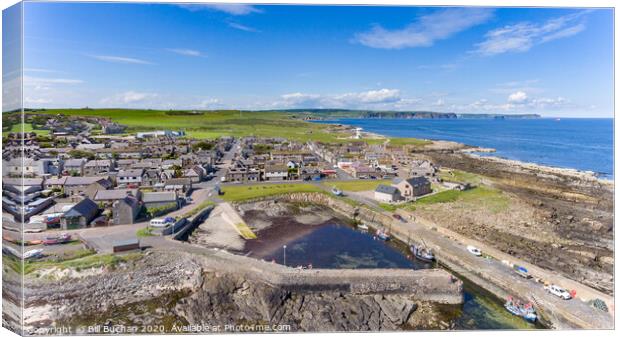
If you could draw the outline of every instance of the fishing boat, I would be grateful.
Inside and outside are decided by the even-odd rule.
[[[386,230],[382,229],[377,229],[376,234],[376,238],[377,236],[380,240],[387,241],[390,239],[389,233]]]
[[[537,318],[536,312],[531,303],[526,303],[524,304],[519,301],[514,301],[512,297],[509,297],[504,305],[507,311],[516,316],[521,317],[527,321],[532,322],[536,322]]]
[[[366,224],[361,223],[357,225],[357,228],[362,231],[366,232],[370,229],[369,228]]]
[[[421,247],[419,247],[415,245],[411,245],[410,248],[411,251],[417,259],[418,259],[425,262],[433,262],[435,259],[435,257],[431,250],[427,248]]]

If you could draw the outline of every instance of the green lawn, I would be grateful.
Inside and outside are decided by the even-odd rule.
[[[6,136],[8,133],[13,132],[15,133],[20,132],[34,132],[38,135],[45,135],[49,134],[49,130],[44,130],[34,129],[30,123],[22,123],[18,124],[14,124],[11,129],[10,131],[4,131],[2,136]],[[23,131],[22,129],[23,126]]]
[[[314,185],[308,184],[260,184],[262,185],[243,186],[239,185],[233,186],[226,186],[222,188],[223,194],[220,198],[226,201],[241,201],[276,195],[300,192],[323,192],[320,188]]]
[[[492,188],[484,186],[479,186],[466,191],[450,190],[443,191],[427,197],[424,197],[416,201],[411,205],[414,207],[419,206],[430,205],[438,203],[446,203],[457,202],[473,206],[486,208],[495,213],[503,211],[507,209],[509,205],[509,199],[502,191]]]
[[[409,145],[418,146],[422,146],[427,145],[432,143],[432,141],[414,138],[390,138],[390,140],[389,145],[398,146]]]
[[[56,267],[62,269],[70,269],[80,270],[98,267],[113,267],[120,263],[137,259],[143,256],[139,253],[132,253],[123,255],[105,254],[101,255],[97,254],[92,250],[86,249],[81,249],[60,258],[48,260],[30,260],[22,261],[11,256],[3,256],[3,263],[14,271],[21,274],[23,269],[23,274],[26,275],[44,269],[52,268]]]
[[[453,169],[455,170],[442,170],[438,173],[439,177],[446,181],[456,182],[463,183],[468,183],[476,185],[480,184],[482,180],[482,177],[476,174],[459,170]]]
[[[391,180],[372,180],[353,180],[349,181],[329,182],[324,182],[323,184],[329,187],[335,187],[343,191],[357,192],[362,191],[374,190],[380,184],[384,184],[391,185]]]

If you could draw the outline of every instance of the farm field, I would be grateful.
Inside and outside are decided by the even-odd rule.
[[[195,113],[187,113],[175,111],[155,110],[109,109],[47,109],[46,110],[31,112],[39,114],[62,114],[72,116],[88,116],[109,118],[113,121],[128,126],[128,132],[145,131],[160,129],[170,129],[185,130],[188,136],[201,139],[210,139],[222,136],[236,136],[281,137],[301,142],[312,141],[317,141],[333,143],[342,143],[351,141],[350,134],[345,132],[334,132],[329,125],[308,122],[297,119],[295,113],[283,112],[222,110],[210,111],[202,111]],[[397,143],[405,143],[420,144],[425,141],[412,138],[398,138]],[[372,144],[384,143],[385,139],[362,139],[362,141]]]

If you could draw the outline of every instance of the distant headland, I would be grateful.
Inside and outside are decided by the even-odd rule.
[[[415,119],[525,119],[542,118],[537,114],[459,114],[451,112],[415,111],[386,111],[364,110],[334,109],[285,109],[281,110],[269,110],[276,112],[294,113],[299,115],[300,118],[308,120],[318,120],[346,118],[392,118]]]

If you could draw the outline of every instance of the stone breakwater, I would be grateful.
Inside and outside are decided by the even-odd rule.
[[[292,331],[329,331],[396,330],[403,328],[436,327],[419,324],[426,320],[415,312],[418,306],[431,307],[440,304],[458,304],[463,302],[462,283],[443,270],[424,270],[420,271],[393,269],[359,270],[299,270],[221,251],[208,249],[159,237],[151,237],[153,249],[141,258],[112,268],[102,273],[75,278],[70,277],[57,281],[41,278],[27,277],[25,285],[25,331],[29,334],[46,334],[51,327],[72,328],[75,333],[81,328],[97,325],[154,326],[165,325],[165,331],[171,332],[174,326],[195,325],[265,324],[290,326]]]

